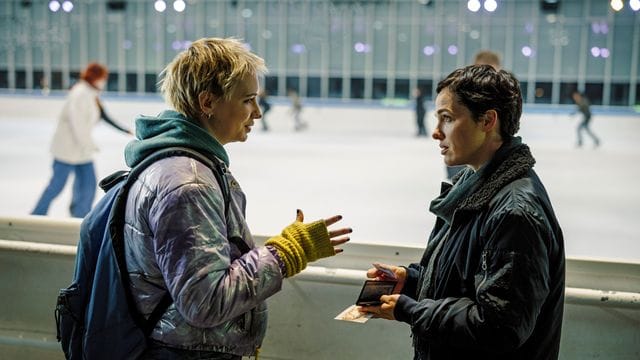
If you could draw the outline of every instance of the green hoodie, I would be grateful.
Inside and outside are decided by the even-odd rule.
[[[140,116],[135,120],[136,132],[136,139],[127,144],[125,148],[125,160],[128,167],[133,167],[153,152],[160,149],[174,146],[185,147],[195,150],[208,157],[215,157],[223,161],[228,167],[229,163],[228,156],[223,146],[194,120],[188,118],[182,114],[172,110],[167,110],[160,113],[157,117],[149,116]]]

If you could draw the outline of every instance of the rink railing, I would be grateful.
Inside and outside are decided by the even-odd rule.
[[[362,325],[333,320],[334,316],[354,302],[365,278],[365,273],[373,261],[391,264],[408,264],[421,258],[423,249],[415,247],[350,243],[340,255],[318,261],[293,278],[285,280],[281,291],[269,299],[269,327],[261,355],[263,360],[305,358],[309,360],[411,358],[411,341],[408,327],[404,323],[374,320]],[[0,303],[5,311],[0,313],[0,358],[40,359],[62,359],[60,347],[55,338],[53,311],[58,289],[68,286],[72,279],[80,221],[76,219],[59,219],[31,216],[27,217],[0,217]],[[567,360],[594,358],[621,360],[640,357],[640,263],[598,259],[568,258],[567,262],[566,297],[560,358]],[[260,245],[266,239],[257,235],[256,242]],[[384,333],[385,341],[376,341]]]
[[[0,250],[75,257],[80,221],[75,219],[68,219],[62,220],[36,216],[28,217],[10,217],[0,218]],[[581,268],[590,267],[598,263],[608,268],[616,266],[636,266],[640,267],[640,263],[632,264],[613,261],[597,260],[581,258],[567,258],[567,285],[565,294],[567,303],[585,305],[619,308],[631,308],[640,309],[640,292],[633,292],[616,290],[614,284],[608,284],[607,289],[574,287],[570,286],[574,268]],[[296,280],[303,280],[334,284],[356,285],[361,283],[366,277],[366,270],[338,267],[309,266],[302,273],[296,276]],[[353,252],[352,246],[368,246],[364,244],[349,244],[346,254]],[[402,249],[409,253],[421,253],[422,249],[416,248],[412,251],[407,248]],[[264,241],[264,237],[257,236],[256,240],[260,243]],[[3,240],[7,233],[11,238],[19,240]],[[27,241],[21,239],[39,239],[39,242]],[[371,254],[373,259],[378,258],[377,254]],[[386,247],[372,246],[379,250]],[[393,264],[403,264],[394,260]],[[338,259],[349,256],[341,255]],[[370,261],[365,261],[367,268]],[[362,258],[362,252],[357,256]],[[387,248],[394,249],[393,245]],[[407,264],[412,261],[408,259]]]
[[[611,290],[590,289],[570,287],[565,287],[565,301],[570,304],[576,304],[603,307],[640,309],[640,293]],[[317,266],[309,266],[296,276],[296,280],[310,281],[331,284],[359,285],[366,277],[366,271],[340,268],[332,268]],[[5,240],[0,240],[0,251],[10,251],[76,257],[76,246],[32,242]],[[569,263],[586,260],[576,259],[568,259]]]

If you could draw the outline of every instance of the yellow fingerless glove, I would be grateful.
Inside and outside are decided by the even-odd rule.
[[[285,265],[286,272],[285,277],[291,277],[306,268],[308,262],[312,262],[316,260],[334,255],[335,251],[330,241],[329,233],[324,221],[320,220],[315,222],[307,224],[297,221],[286,227],[279,236],[275,236],[267,240],[264,244],[274,247]]]

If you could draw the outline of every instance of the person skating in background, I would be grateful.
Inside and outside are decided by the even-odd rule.
[[[422,87],[418,86],[415,90],[414,94],[415,100],[415,112],[417,128],[417,137],[427,136],[425,125],[425,117],[427,109],[425,104],[426,100],[426,93]]]
[[[53,175],[37,203],[31,214],[36,215],[47,215],[51,203],[62,191],[70,174],[74,173],[74,178],[70,211],[71,216],[81,218],[85,216],[90,210],[95,196],[96,186],[96,178],[93,160],[94,154],[98,149],[92,137],[92,131],[101,119],[124,133],[132,134],[131,131],[115,123],[106,113],[99,99],[99,95],[106,85],[108,74],[107,66],[97,63],[90,63],[82,72],[79,80],[70,90],[59,116],[51,147],[53,158]]]
[[[582,113],[582,120],[577,128],[577,141],[576,146],[580,148],[583,144],[583,138],[582,133],[584,132],[591,137],[594,143],[594,147],[598,147],[600,144],[600,140],[593,132],[590,127],[590,123],[592,118],[592,114],[590,108],[590,103],[588,99],[585,95],[578,91],[574,91],[572,94],[572,98],[576,106],[576,111]]]
[[[302,108],[302,104],[301,100],[297,91],[293,89],[289,89],[288,94],[289,99],[291,103],[290,113],[294,121],[294,130],[299,131],[303,130],[307,128],[307,123],[302,120],[301,117]]]
[[[267,114],[271,109],[272,105],[271,104],[268,100],[269,95],[267,91],[268,90],[263,90],[259,95],[259,105],[262,111],[262,118],[260,119],[262,126],[262,130],[264,131],[268,131],[269,127],[266,119],[267,119]]]

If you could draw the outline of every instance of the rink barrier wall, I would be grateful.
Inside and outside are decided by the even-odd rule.
[[[338,313],[352,302],[365,278],[365,274],[372,261],[394,264],[408,264],[420,258],[423,249],[413,247],[372,245],[359,243],[345,245],[345,253],[317,262],[292,279],[286,280],[282,291],[270,299],[270,323],[261,358],[266,359],[294,359],[303,351],[309,359],[344,359],[345,352],[362,354],[362,359],[379,359],[381,354],[393,354],[392,358],[410,358],[411,342],[406,324],[376,320],[360,325],[331,320]],[[55,338],[53,311],[57,291],[69,283],[73,272],[80,221],[76,219],[55,219],[37,216],[23,217],[0,217],[0,276],[2,276],[0,302],[6,309],[0,313],[0,354],[8,354],[9,358],[34,359],[58,359],[63,358]],[[562,359],[577,359],[597,357],[612,359],[640,358],[640,263],[598,259],[568,258],[567,263],[567,284],[562,349]],[[374,340],[381,332],[391,334],[389,339],[382,344]],[[256,241],[261,244],[266,237],[256,236]],[[317,339],[320,334],[323,340],[318,344]]]

